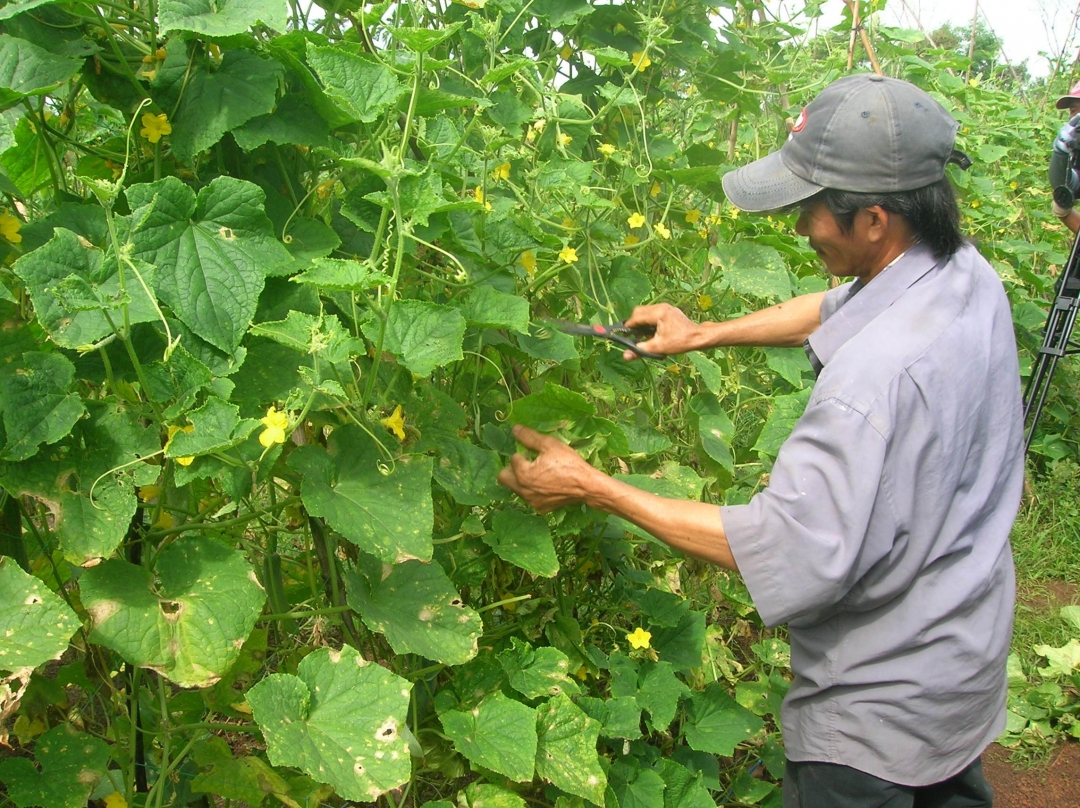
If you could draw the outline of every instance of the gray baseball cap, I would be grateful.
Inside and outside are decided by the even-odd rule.
[[[749,212],[771,211],[791,206],[826,188],[853,192],[886,193],[911,190],[929,185],[944,177],[946,164],[955,157],[953,146],[959,123],[927,93],[906,81],[870,74],[846,76],[828,85],[801,113],[787,141],[780,150],[723,176],[722,183],[728,198],[736,207]]]

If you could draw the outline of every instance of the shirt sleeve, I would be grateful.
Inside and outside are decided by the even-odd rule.
[[[731,550],[764,623],[771,626],[783,623],[815,624],[830,607],[837,605],[868,570],[891,550],[895,527],[890,507],[878,499],[887,495],[881,482],[887,443],[862,414],[834,398],[811,403],[780,450],[767,489],[756,495],[748,505],[722,507],[721,516]],[[880,524],[882,517],[892,521],[892,526]]]
[[[857,290],[855,286],[855,282],[848,282],[837,287],[827,291],[820,307],[820,322],[823,323],[837,311]]]

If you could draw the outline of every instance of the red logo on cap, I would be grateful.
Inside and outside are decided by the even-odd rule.
[[[805,128],[807,121],[806,109],[804,108],[801,112],[792,129],[792,133],[797,133],[801,131]]]

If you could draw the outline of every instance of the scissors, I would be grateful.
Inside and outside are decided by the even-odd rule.
[[[653,353],[640,349],[637,344],[639,340],[651,338],[655,333],[655,328],[650,326],[640,327],[628,327],[624,321],[609,325],[570,322],[566,321],[553,321],[552,325],[563,333],[579,336],[590,336],[609,340],[630,350],[640,357],[654,359],[666,359],[666,355]]]

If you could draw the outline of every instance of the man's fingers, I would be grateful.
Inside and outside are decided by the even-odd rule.
[[[516,440],[524,446],[532,450],[539,452],[543,451],[553,445],[563,445],[557,439],[539,432],[528,427],[519,424],[513,427],[512,432]]]
[[[515,471],[512,466],[507,466],[500,471],[497,477],[498,483],[515,492],[520,493],[519,485]]]
[[[663,304],[654,304],[650,305],[636,306],[630,316],[625,320],[625,324],[630,328],[645,326],[655,326],[657,322],[659,314]]]

